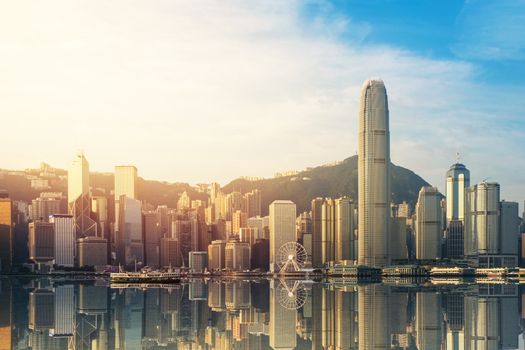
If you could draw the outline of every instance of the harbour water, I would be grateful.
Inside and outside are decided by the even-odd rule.
[[[522,303],[523,289],[520,285],[499,283],[475,284],[388,283],[362,284],[282,280],[192,280],[170,285],[112,285],[105,279],[76,282],[56,279],[0,278],[0,349],[245,349],[405,349],[432,350],[523,349],[523,329],[525,325],[525,314]]]

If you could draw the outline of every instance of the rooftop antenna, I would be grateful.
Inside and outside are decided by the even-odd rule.
[[[460,161],[460,153],[458,152],[456,152],[456,158],[458,164]]]

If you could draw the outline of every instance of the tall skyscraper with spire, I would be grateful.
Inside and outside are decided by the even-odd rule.
[[[459,163],[453,164],[447,172],[446,177],[446,199],[447,197],[446,216],[447,224],[454,219],[464,223],[465,211],[465,189],[470,186],[470,172],[464,165]]]
[[[466,190],[470,185],[470,172],[463,164],[459,163],[459,153],[458,155],[458,162],[452,165],[446,174],[446,230],[445,234],[446,252],[447,257],[458,259],[464,257],[464,232],[466,212],[466,201],[465,196]]]
[[[389,253],[390,197],[390,144],[388,103],[386,89],[382,80],[372,79],[365,82],[361,91],[358,130],[358,244],[358,263],[362,265],[380,267],[388,266],[390,262]]]

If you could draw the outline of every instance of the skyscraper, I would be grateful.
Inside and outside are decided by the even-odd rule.
[[[225,267],[232,271],[242,271],[250,269],[251,255],[250,257],[251,248],[248,242],[231,241],[226,244],[225,249]]]
[[[13,250],[13,235],[12,212],[12,208],[13,208],[11,199],[6,191],[1,191],[0,194],[0,271],[5,272],[9,272],[12,266]]]
[[[89,194],[89,165],[86,158],[82,152],[79,152],[70,164],[68,171],[68,203],[70,207],[77,199],[79,197],[83,195]]]
[[[89,165],[83,153],[79,153],[72,161],[68,170],[68,203],[69,213],[74,216],[76,236],[78,238],[97,235],[97,227],[96,223],[91,217],[91,203],[89,189]]]
[[[137,168],[134,166],[115,166],[114,183],[115,212],[115,231],[118,231],[120,210],[119,207],[119,202],[122,195],[132,199],[138,199],[137,171]]]
[[[141,201],[128,197],[125,195],[121,195],[119,199],[119,228],[117,236],[117,259],[119,263],[128,266],[135,264],[144,263],[144,245],[142,231],[142,222]]]
[[[93,215],[96,220],[98,227],[98,236],[107,239],[109,238],[109,234],[108,209],[108,199],[104,196],[93,196],[91,199],[91,210]]]
[[[451,166],[446,175],[446,236],[446,256],[449,258],[462,258],[464,254],[464,244],[465,208],[465,191],[470,185],[470,171],[462,164],[456,163]]]
[[[275,200],[270,205],[269,209],[270,215],[270,222],[269,226],[270,230],[270,272],[278,272],[279,268],[277,259],[279,250],[281,246],[288,242],[296,242],[296,230],[295,226],[296,214],[296,205],[292,201],[286,200]]]
[[[245,210],[247,214],[248,218],[258,216],[262,215],[261,214],[261,191],[257,189],[255,189],[250,192],[249,192],[244,195],[245,199]]]
[[[465,211],[465,189],[470,186],[470,171],[462,164],[456,163],[451,166],[446,175],[446,196],[447,200],[446,215],[447,225],[452,220],[458,220],[464,223]]]
[[[54,226],[55,264],[59,266],[72,267],[74,266],[75,230],[74,220],[72,215],[59,214],[55,214],[50,216],[49,220]]]
[[[323,265],[322,252],[322,207],[324,202],[324,198],[314,198],[311,202],[312,229],[312,265],[315,267],[319,267]]]
[[[156,211],[151,211],[143,213],[143,223],[144,245],[144,253],[145,265],[156,268],[160,266],[160,241],[162,237],[161,233],[160,222],[160,214]]]
[[[422,187],[419,192],[418,201],[416,207],[416,258],[419,260],[433,260],[441,258],[442,232],[440,198],[437,188],[433,187]]]
[[[363,265],[381,267],[389,265],[389,246],[390,198],[390,145],[388,104],[386,91],[383,81],[372,79],[365,82],[361,91],[358,132],[359,143],[358,148],[358,242],[358,264]]]
[[[34,221],[29,224],[28,245],[29,243],[29,258],[36,263],[41,264],[39,263],[49,264],[54,258],[54,225],[55,224],[41,221]]]
[[[498,237],[499,231],[499,212],[500,190],[500,185],[496,183],[483,182],[466,189],[466,212],[465,235],[465,254],[469,256],[484,255],[494,255],[499,253],[499,241]]]

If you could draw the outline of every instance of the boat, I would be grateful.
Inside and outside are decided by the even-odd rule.
[[[138,272],[129,272],[123,271],[119,265],[119,272],[111,273],[110,278],[111,283],[180,283],[181,277],[179,273],[172,270],[171,267],[165,272],[157,271],[153,271],[148,269],[144,269]]]

